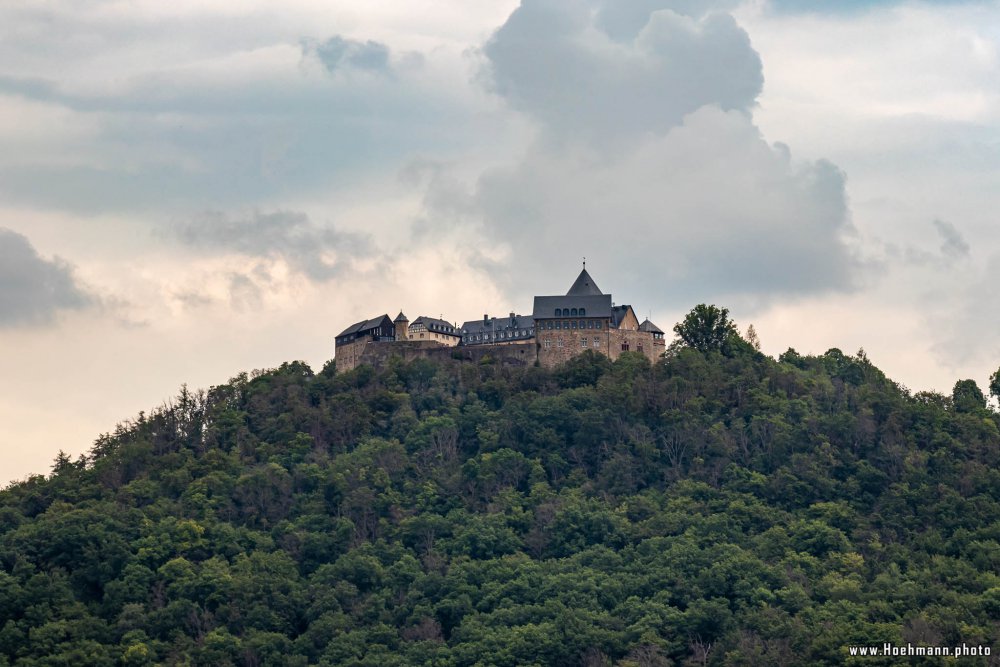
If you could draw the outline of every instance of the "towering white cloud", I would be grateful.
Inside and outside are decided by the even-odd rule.
[[[662,9],[659,2],[630,5],[627,11],[614,4],[526,0],[484,46],[487,81],[508,104],[534,121],[538,135],[517,163],[485,171],[471,196],[471,216],[494,242],[509,247],[511,260],[503,277],[523,293],[545,282],[557,269],[567,273],[583,254],[617,278],[617,289],[658,308],[708,297],[748,303],[790,295],[813,294],[854,288],[863,264],[854,245],[843,172],[830,162],[794,160],[788,147],[766,143],[751,118],[763,81],[762,64],[747,34],[727,12],[699,11],[695,5]]]

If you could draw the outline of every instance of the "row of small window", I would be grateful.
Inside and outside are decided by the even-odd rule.
[[[589,348],[589,339],[586,337],[580,337],[580,344],[581,348]],[[547,349],[551,348],[553,341],[549,338],[545,338],[542,342],[544,348]],[[601,347],[601,337],[594,337],[592,346],[596,349]],[[557,348],[564,348],[564,339],[557,339],[555,342]],[[622,351],[630,351],[630,346],[628,342],[623,342],[621,346]],[[643,352],[643,347],[641,342],[638,346],[638,351]]]
[[[555,317],[582,317],[586,316],[586,308],[555,308]]]
[[[553,340],[549,338],[543,339],[543,347],[547,349],[552,347]],[[580,343],[582,348],[587,348],[589,345],[589,339],[586,337],[580,337]],[[598,349],[601,345],[601,337],[593,337],[593,347]],[[560,348],[564,347],[564,340],[560,338],[555,341],[556,347]]]
[[[597,329],[599,330],[603,328],[603,320],[579,320],[559,321],[547,320],[539,323],[539,328],[554,329]]]
[[[463,341],[467,342],[486,341],[492,340],[511,339],[525,337],[529,336],[533,334],[533,329],[528,330],[512,331],[508,332],[504,331],[498,333],[472,334],[467,334],[463,336]]]
[[[451,333],[455,330],[450,327],[444,327],[431,323],[427,325],[428,329],[435,331],[442,331],[447,333]]]

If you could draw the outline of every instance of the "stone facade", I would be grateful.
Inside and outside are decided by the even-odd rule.
[[[640,324],[632,307],[628,305],[614,305],[609,294],[602,293],[584,268],[566,295],[536,296],[532,316],[511,314],[507,317],[468,321],[459,328],[444,321],[423,316],[409,323],[402,311],[391,324],[386,316],[352,325],[336,339],[337,372],[353,369],[362,364],[381,365],[394,356],[406,359],[421,357],[462,359],[472,361],[491,359],[514,365],[537,364],[546,367],[556,366],[587,350],[597,351],[615,360],[625,351],[642,353],[653,362],[665,353],[664,333],[647,319]],[[389,325],[394,329],[392,335],[384,335]]]
[[[664,340],[655,340],[653,334],[633,329],[615,329],[605,326],[599,329],[578,328],[545,329],[537,331],[538,351],[538,361],[541,366],[548,367],[556,366],[589,349],[604,354],[614,361],[624,352],[629,351],[641,353],[654,362],[665,352]]]
[[[535,364],[537,360],[536,349],[533,341],[512,345],[461,347],[448,346],[432,341],[412,341],[380,342],[370,341],[355,355],[349,356],[342,364],[339,352],[336,358],[337,373],[351,370],[362,364],[370,365],[376,368],[383,368],[393,358],[409,361],[419,358],[442,360],[448,359],[476,363],[498,363],[511,366],[530,366]]]
[[[431,341],[440,343],[446,346],[457,346],[461,340],[461,335],[455,326],[443,320],[421,316],[411,323],[408,330],[408,339],[416,341]]]
[[[374,342],[369,339],[359,339],[346,344],[338,345],[336,349],[336,367],[338,372],[352,370],[362,363],[362,359],[366,348]]]

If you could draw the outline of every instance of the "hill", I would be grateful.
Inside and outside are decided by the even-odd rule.
[[[90,454],[74,462],[61,455],[50,474],[14,484],[0,493],[0,665],[634,665],[831,665],[849,662],[848,645],[995,645],[1000,615],[1000,421],[972,382],[959,382],[954,396],[910,392],[887,378],[863,355],[800,356],[791,350],[775,361],[744,345],[724,351],[681,348],[656,365],[633,353],[613,362],[589,352],[556,369],[424,360],[335,374],[332,362],[318,374],[301,362],[237,377],[204,393],[182,390],[174,401],[99,438]],[[888,658],[856,658],[862,664],[894,664]]]

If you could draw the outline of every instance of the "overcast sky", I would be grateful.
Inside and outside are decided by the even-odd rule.
[[[317,370],[333,355],[333,335],[357,320],[400,310],[459,321],[512,310],[527,314],[534,294],[563,293],[576,278],[582,256],[600,287],[667,330],[695,303],[728,306],[741,328],[753,323],[768,354],[864,349],[875,364],[912,389],[949,392],[957,378],[985,383],[1000,361],[1000,50],[1000,2],[595,0],[453,1],[23,0],[0,4],[0,483],[47,471],[57,451],[86,452],[98,434],[174,396],[182,383],[207,388],[238,373],[303,358]]]

